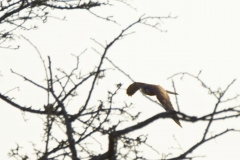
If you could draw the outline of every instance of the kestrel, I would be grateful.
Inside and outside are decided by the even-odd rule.
[[[127,89],[127,92],[126,92],[128,96],[132,96],[134,93],[140,89],[145,94],[151,96],[156,96],[159,101],[162,105],[164,109],[168,112],[173,111],[175,111],[172,105],[169,97],[168,94],[173,94],[177,95],[179,94],[169,91],[165,90],[165,89],[158,85],[144,83],[138,82],[134,82],[134,83],[130,85]],[[181,127],[182,127],[179,121],[179,119],[176,113],[171,115],[172,119]]]

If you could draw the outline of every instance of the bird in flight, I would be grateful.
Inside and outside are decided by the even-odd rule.
[[[144,83],[138,82],[134,82],[127,88],[126,92],[128,96],[132,96],[134,93],[140,89],[141,89],[142,93],[143,93],[150,96],[156,96],[159,101],[162,105],[164,109],[168,112],[173,111],[175,111],[172,105],[169,97],[168,94],[173,94],[177,95],[179,94],[166,90],[160,86],[158,85]],[[182,127],[179,121],[179,119],[176,113],[175,113],[170,117],[181,127]]]

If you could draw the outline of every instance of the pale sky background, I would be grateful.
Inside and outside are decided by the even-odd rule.
[[[99,64],[99,57],[91,48],[95,48],[102,52],[101,48],[89,38],[93,38],[103,44],[112,40],[128,25],[135,21],[144,13],[148,16],[166,16],[170,13],[178,19],[163,20],[161,24],[163,30],[167,30],[167,34],[160,32],[155,29],[140,24],[128,31],[135,31],[135,33],[126,37],[122,40],[117,42],[109,51],[107,55],[113,62],[137,81],[161,85],[164,89],[173,90],[171,80],[166,79],[177,72],[188,72],[195,75],[202,69],[201,78],[206,84],[214,89],[220,87],[224,89],[233,79],[237,79],[225,97],[229,98],[240,93],[240,9],[240,1],[208,0],[197,1],[183,0],[149,0],[139,0],[130,2],[138,10],[136,11],[118,2],[112,8],[106,7],[93,9],[94,12],[100,15],[113,15],[115,20],[122,25],[118,25],[97,18],[85,11],[66,11],[62,12],[56,11],[51,14],[61,17],[66,16],[66,22],[50,18],[45,25],[38,22],[32,22],[39,26],[38,30],[16,32],[23,35],[36,45],[45,60],[47,60],[47,55],[51,56],[53,67],[69,70],[75,66],[75,59],[71,54],[79,55],[83,50],[88,49],[81,57],[80,64],[83,73],[87,73]],[[13,88],[19,86],[21,91],[14,90],[8,94],[16,98],[16,102],[27,106],[42,107],[46,97],[45,93],[29,84],[19,77],[10,73],[10,69],[20,73],[37,82],[44,84],[44,71],[38,55],[34,48],[22,38],[18,38],[14,43],[22,46],[17,50],[10,50],[0,49],[0,72],[4,76],[0,78],[0,92],[4,93]],[[179,147],[172,135],[174,135],[185,151],[200,140],[207,124],[206,122],[192,123],[181,122],[183,128],[178,127],[171,119],[161,119],[130,135],[148,134],[148,143],[160,152],[160,154],[145,148],[147,157],[154,159],[160,158],[162,153],[171,153],[175,156],[181,154],[182,150],[170,149]],[[16,142],[25,148],[25,152],[29,152],[31,146],[30,141],[40,141],[43,133],[42,122],[38,116],[25,113],[25,118],[29,120],[25,123],[21,112],[0,100],[1,112],[0,159],[7,159],[7,154],[10,149],[15,147]],[[207,90],[203,89],[198,82],[187,76],[181,81],[179,76],[174,78],[178,93],[180,94],[178,98],[181,111],[191,116],[200,116],[213,111],[216,100],[207,94]],[[132,97],[127,97],[124,90],[132,82],[116,70],[109,70],[106,74],[106,78],[101,81],[94,93],[93,99],[106,99],[107,91],[116,89],[114,84],[123,83],[123,88],[115,100],[116,104],[120,104],[125,101],[134,103],[136,112],[141,111],[140,121],[165,110],[145,99],[138,93]],[[240,133],[227,133],[226,135],[206,143],[193,152],[193,156],[207,156],[201,159],[235,160],[239,159],[240,143]],[[231,120],[219,121],[213,124],[210,131],[213,135],[232,127],[239,129],[240,118]],[[78,100],[71,102],[73,106],[80,106],[86,95],[80,91]],[[107,138],[101,135],[101,140],[105,148],[100,152],[104,153],[107,146]],[[220,107],[230,107],[239,103],[239,99]],[[104,61],[103,68],[114,68],[108,62]],[[172,103],[176,109],[175,98],[171,96]],[[71,108],[70,113],[79,109]],[[96,101],[92,101],[90,105],[96,105]],[[82,87],[87,89],[87,84]]]

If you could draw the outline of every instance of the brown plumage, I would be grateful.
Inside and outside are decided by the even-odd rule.
[[[177,95],[179,94],[169,91],[165,90],[165,89],[158,85],[149,84],[138,82],[133,82],[127,89],[127,94],[128,96],[132,96],[134,93],[140,89],[145,94],[151,96],[156,96],[159,101],[162,105],[164,109],[168,112],[173,111],[175,111],[172,105],[169,97],[168,94],[173,94]],[[176,113],[171,116],[174,121],[181,127],[182,127],[179,121],[179,119]]]

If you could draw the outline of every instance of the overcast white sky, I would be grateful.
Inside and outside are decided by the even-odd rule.
[[[197,1],[189,0],[140,0],[131,2],[132,6],[136,7],[137,11],[117,2],[113,8],[100,8],[91,10],[101,15],[112,15],[122,25],[118,25],[97,18],[85,11],[57,12],[53,13],[59,17],[68,16],[65,22],[50,18],[46,24],[39,24],[39,30],[19,32],[36,45],[45,59],[50,55],[55,68],[59,67],[68,70],[75,66],[75,60],[70,54],[78,55],[87,48],[80,61],[81,70],[86,73],[99,63],[99,57],[90,47],[96,48],[101,51],[100,47],[89,38],[93,38],[102,43],[109,42],[119,34],[123,28],[139,18],[144,13],[149,16],[164,16],[168,15],[177,16],[177,19],[162,20],[162,30],[167,30],[167,34],[142,25],[138,25],[131,29],[134,33],[117,42],[109,51],[107,55],[114,63],[129,74],[134,80],[149,83],[158,84],[167,89],[172,91],[172,84],[168,77],[179,72],[188,72],[195,75],[202,69],[201,79],[214,89],[220,87],[225,88],[234,78],[238,79],[226,95],[230,97],[240,93],[240,9],[240,1],[208,0]],[[19,86],[21,91],[13,91],[10,95],[16,97],[16,101],[23,105],[40,107],[45,97],[44,93],[38,92],[20,78],[10,73],[10,68],[34,80],[42,83],[44,78],[44,71],[38,55],[32,46],[24,40],[20,38],[14,43],[22,45],[17,51],[0,49],[0,70],[3,77],[0,77],[0,92],[4,93],[10,89]],[[27,149],[32,148],[28,142],[39,138],[42,133],[41,122],[40,118],[28,114],[24,116],[29,120],[25,123],[20,111],[0,101],[1,111],[0,154],[0,159],[7,159],[7,153],[16,143],[24,144]],[[138,132],[131,134],[133,135],[141,133],[150,135],[148,143],[157,149],[161,153],[172,153],[181,154],[179,150],[168,149],[172,147],[178,147],[173,135],[177,138],[183,149],[186,150],[201,139],[206,123],[199,123],[195,124],[182,122],[183,129],[179,127],[171,120],[159,120]],[[216,101],[213,97],[209,96],[199,83],[186,76],[181,82],[180,77],[174,79],[176,84],[181,111],[194,116],[199,116],[212,111]],[[239,133],[229,133],[216,140],[207,143],[192,153],[197,156],[207,156],[203,159],[210,160],[214,159],[223,160],[230,159],[234,160],[239,158],[240,142]],[[125,90],[121,90],[117,102],[125,101],[134,103],[136,110],[143,112],[141,120],[164,110],[160,107],[144,99],[139,93],[130,98],[125,95]],[[114,89],[114,84],[123,83],[124,89],[132,82],[116,71],[111,70],[106,74],[106,78],[93,95],[99,99],[107,96],[101,92]],[[215,134],[232,127],[239,127],[240,118],[232,121],[225,121],[217,122],[211,129],[211,133]],[[159,155],[149,150],[149,156],[156,159]],[[221,107],[229,107],[240,102],[236,101]],[[106,60],[103,67],[112,67]],[[171,97],[174,107],[176,108],[174,97]],[[80,93],[84,98],[84,93]]]

